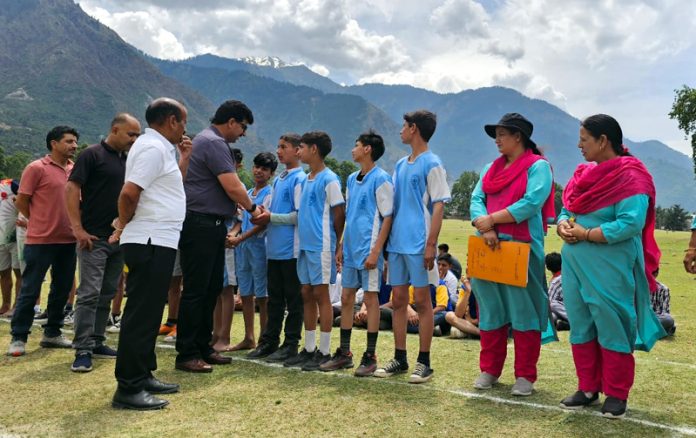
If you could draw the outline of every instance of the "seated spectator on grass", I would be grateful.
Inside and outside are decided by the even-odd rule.
[[[552,274],[552,278],[549,284],[548,293],[553,322],[557,330],[562,331],[570,328],[563,298],[561,275],[562,260],[560,253],[553,252],[546,255],[545,260],[546,267]]]
[[[478,326],[478,308],[474,294],[472,293],[470,281],[467,277],[462,277],[462,286],[459,290],[459,297],[456,305],[453,311],[446,312],[445,317],[446,322],[452,326],[450,337],[459,338],[463,338],[469,335],[477,337],[481,335]]]
[[[461,278],[463,272],[461,264],[456,257],[452,256],[449,250],[449,244],[443,243],[438,245],[438,257],[445,254],[449,254],[452,260],[451,265],[452,265],[451,270],[456,278]]]
[[[449,298],[450,306],[452,308],[456,305],[458,298],[458,279],[452,271],[452,255],[445,253],[437,257],[437,264],[440,283],[446,286]]]
[[[676,324],[670,313],[670,291],[668,287],[659,281],[656,280],[657,286],[657,292],[650,294],[651,304],[653,309],[658,319],[669,336],[674,335],[676,330]],[[658,277],[659,271],[659,269],[654,272],[655,279]]]
[[[434,336],[440,336],[450,328],[445,320],[445,316],[449,303],[449,297],[447,293],[447,289],[444,284],[440,284],[436,287],[430,284],[430,292],[433,311]],[[414,291],[413,286],[409,286],[409,304],[407,307],[407,333],[415,334],[419,332],[419,318],[415,304]],[[392,305],[392,295],[389,302],[380,307],[380,328],[386,326],[391,327],[393,310]]]

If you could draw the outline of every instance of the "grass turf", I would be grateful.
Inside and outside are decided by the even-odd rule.
[[[163,411],[131,412],[111,409],[110,402],[115,386],[112,361],[95,359],[93,372],[81,375],[68,370],[73,358],[72,350],[42,350],[38,345],[40,331],[37,326],[28,342],[28,354],[20,358],[0,357],[0,436],[194,436],[213,435],[254,436],[448,436],[453,434],[539,436],[552,434],[562,436],[671,436],[696,433],[696,383],[695,345],[689,334],[694,332],[694,321],[688,317],[696,311],[696,298],[691,294],[694,278],[683,271],[681,261],[689,234],[658,232],[657,236],[663,255],[660,279],[672,289],[672,313],[679,326],[675,338],[659,342],[650,354],[636,352],[636,382],[629,400],[627,420],[613,421],[598,417],[598,407],[574,413],[557,409],[559,400],[575,390],[576,380],[566,332],[560,332],[561,342],[543,345],[535,394],[527,398],[511,397],[513,351],[510,344],[508,361],[500,383],[492,391],[476,392],[471,386],[478,373],[478,341],[434,338],[431,357],[436,377],[425,385],[407,385],[407,374],[389,379],[352,378],[352,370],[333,373],[309,373],[247,361],[238,353],[230,366],[217,366],[211,375],[193,375],[173,370],[175,350],[159,342],[157,378],[182,384],[182,392],[164,397],[172,403]],[[466,240],[473,230],[467,222],[446,220],[439,241],[449,243],[452,253],[465,263]],[[381,364],[390,358],[394,349],[392,332],[381,332],[377,351]],[[353,330],[353,349],[357,362],[365,346],[365,331]],[[408,336],[409,361],[413,367],[418,344],[417,335]],[[0,347],[9,345],[9,324],[3,321],[0,325]],[[243,329],[241,314],[234,315],[233,341],[238,340]],[[559,250],[561,242],[550,229],[546,251]],[[338,330],[334,330],[332,346],[338,346]],[[116,335],[110,335],[110,346],[116,343]]]

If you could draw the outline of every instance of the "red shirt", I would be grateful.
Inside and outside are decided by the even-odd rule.
[[[25,168],[20,181],[19,193],[30,197],[29,208],[30,217],[28,222],[26,244],[48,244],[75,243],[76,239],[73,234],[67,212],[65,197],[65,188],[74,163],[68,159],[65,169],[54,162],[48,154],[43,158],[32,162]]]

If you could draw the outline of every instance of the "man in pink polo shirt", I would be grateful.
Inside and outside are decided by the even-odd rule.
[[[72,158],[77,150],[79,134],[75,129],[67,126],[57,126],[47,134],[46,143],[49,153],[43,158],[32,162],[24,170],[15,204],[20,213],[29,219],[24,255],[26,265],[21,289],[11,323],[12,340],[7,354],[15,357],[25,354],[25,347],[34,317],[34,305],[41,292],[41,286],[48,269],[52,268],[51,284],[47,307],[48,321],[43,326],[44,334],[39,346],[46,348],[71,348],[71,342],[64,338],[61,331],[63,324],[63,310],[73,283],[76,265],[75,238],[72,232],[65,204],[65,187],[73,165]]]

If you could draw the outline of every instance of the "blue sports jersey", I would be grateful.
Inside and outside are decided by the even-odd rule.
[[[331,208],[345,203],[340,187],[340,181],[335,173],[327,167],[316,175],[313,179],[308,178],[304,181],[298,215],[298,225],[300,244],[300,250],[311,251],[335,251],[336,239]]]
[[[302,168],[298,167],[282,173],[273,181],[272,197],[270,207],[270,212],[278,214],[286,214],[299,211],[302,186],[307,177]],[[297,226],[289,224],[268,224],[266,234],[267,258],[274,260],[287,260],[299,257],[299,238]]]
[[[391,216],[393,211],[393,186],[390,175],[382,169],[376,166],[363,177],[362,181],[358,181],[359,170],[349,176],[346,185],[346,223],[343,240],[343,264],[347,267],[363,270],[365,261],[375,244],[383,223],[383,218]],[[377,266],[381,269],[383,264],[383,257],[380,252]]]
[[[268,185],[263,188],[255,195],[253,193],[255,189],[253,188],[249,189],[247,193],[253,203],[254,203],[265,208],[269,208],[272,199],[271,194],[271,187]],[[251,230],[254,226],[251,222],[251,214],[246,211],[244,211],[242,215],[241,232],[243,233]],[[257,234],[244,241],[259,240],[263,240],[266,234],[265,231]]]
[[[451,198],[450,192],[446,179],[446,173],[439,158],[429,150],[419,155],[413,162],[408,162],[408,156],[401,159],[396,164],[393,177],[394,191],[394,205],[393,222],[387,249],[390,252],[415,255],[424,253],[426,240],[430,230],[433,202],[448,202]]]

